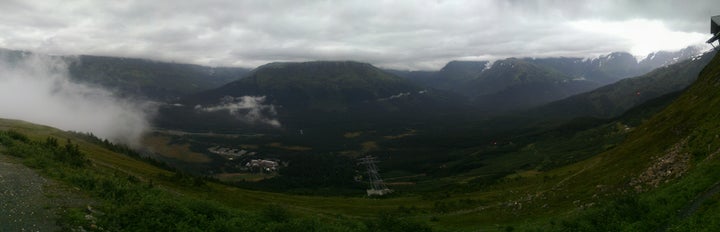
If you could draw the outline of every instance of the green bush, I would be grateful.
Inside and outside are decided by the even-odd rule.
[[[427,224],[411,221],[406,219],[402,219],[390,214],[380,214],[376,219],[366,222],[367,230],[373,232],[402,232],[406,231],[421,232],[425,231],[426,232],[433,231]]]

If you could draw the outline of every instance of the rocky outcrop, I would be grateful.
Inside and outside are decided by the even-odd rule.
[[[690,168],[691,154],[682,150],[687,144],[687,139],[684,139],[673,146],[663,155],[659,157],[654,157],[651,165],[637,177],[631,180],[630,185],[632,187],[638,192],[643,192],[658,187],[660,184],[665,183],[682,176]]]

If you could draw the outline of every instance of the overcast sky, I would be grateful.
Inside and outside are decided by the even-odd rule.
[[[614,51],[628,51],[639,57],[655,50],[675,50],[694,44],[699,44],[709,38],[709,17],[720,13],[720,5],[717,0],[640,1],[582,0],[553,1],[489,0],[445,1],[439,0],[377,1],[371,0],[305,1],[294,0],[280,1],[267,0],[247,1],[235,0],[193,1],[127,0],[106,1],[28,0],[0,0],[0,48],[20,49],[53,54],[85,54],[136,57],[215,66],[231,66],[254,67],[273,61],[352,60],[368,62],[381,67],[405,69],[438,69],[451,60],[480,60],[510,57],[532,57],[565,56],[590,57]]]

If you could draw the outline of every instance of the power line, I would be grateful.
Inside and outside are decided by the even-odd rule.
[[[380,196],[391,193],[393,191],[387,187],[384,182],[379,175],[379,171],[376,165],[375,165],[378,161],[375,160],[375,157],[369,155],[359,159],[359,163],[357,164],[362,164],[366,165],[367,169],[367,174],[369,179],[370,187],[367,191],[368,196],[376,195]]]

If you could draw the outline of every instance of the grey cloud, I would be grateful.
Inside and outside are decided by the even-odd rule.
[[[276,119],[277,112],[274,105],[270,104],[269,105],[264,103],[266,98],[265,96],[244,96],[238,97],[226,96],[220,99],[220,103],[218,105],[208,106],[197,105],[193,108],[197,110],[208,112],[227,111],[229,114],[246,123],[253,124],[263,124],[275,127],[280,127],[281,125],[280,121]]]
[[[549,11],[555,16],[560,16],[566,19],[599,19],[604,20],[619,21],[631,19],[639,19],[660,20],[665,22],[673,29],[689,32],[699,32],[704,33],[708,31],[709,16],[720,14],[720,6],[713,1],[705,0],[696,1],[676,0],[631,0],[577,1],[552,0],[534,1],[526,1],[518,0],[516,1],[509,1],[511,9],[517,10],[527,15],[540,17],[547,16]]]
[[[154,107],[151,103],[137,102],[116,98],[112,93],[99,88],[71,82],[68,76],[67,66],[69,61],[47,56],[34,55],[24,56],[18,60],[0,50],[0,118],[13,118],[56,127],[61,129],[85,132],[90,132],[102,138],[137,146],[142,135],[149,127],[148,117],[154,112]]]
[[[252,67],[274,61],[323,60],[334,59],[363,61],[386,67],[416,69],[435,69],[450,60],[472,57],[499,58],[514,56],[589,56],[616,51],[629,51],[636,42],[615,36],[582,31],[566,24],[573,21],[594,20],[605,22],[621,22],[634,19],[657,20],[673,30],[697,33],[706,33],[709,15],[720,13],[720,6],[711,0],[693,1],[567,1],[549,0],[527,1],[359,1],[242,1],[224,0],[202,1],[147,1],[131,0],[119,2],[85,2],[43,1],[32,2],[18,1],[0,9],[0,29],[4,32],[0,37],[0,47],[34,50],[63,54],[88,54],[138,57],[210,65],[224,65]]]

